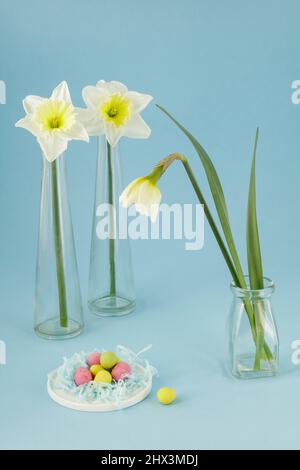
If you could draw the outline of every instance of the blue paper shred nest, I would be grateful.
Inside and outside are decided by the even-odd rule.
[[[151,383],[153,375],[157,374],[156,369],[149,364],[148,361],[142,359],[140,356],[148,347],[139,353],[135,353],[129,349],[123,346],[117,346],[116,352],[118,357],[123,361],[128,363],[131,367],[132,371],[129,377],[119,381],[109,384],[97,383],[91,382],[77,387],[74,382],[74,378],[75,370],[80,367],[88,367],[86,360],[89,353],[84,352],[76,353],[69,358],[64,358],[64,363],[58,368],[54,384],[55,389],[65,391],[74,394],[82,401],[92,403],[100,402],[105,403],[117,403],[130,398],[137,393],[141,391]],[[95,350],[91,352],[105,352]]]

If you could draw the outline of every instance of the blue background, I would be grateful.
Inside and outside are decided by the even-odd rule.
[[[91,449],[138,448],[180,449],[199,448],[299,448],[300,420],[299,382],[300,368],[291,363],[291,341],[300,338],[299,261],[299,235],[300,107],[291,103],[291,81],[300,78],[299,0],[184,0],[114,0],[50,0],[2,0],[0,8],[0,78],[7,83],[7,105],[0,105],[0,211],[1,215],[0,274],[0,338],[7,344],[7,366],[0,366],[0,448],[87,448]],[[81,88],[102,79],[123,81],[131,89],[151,94],[195,134],[213,157],[224,186],[239,252],[245,254],[245,211],[252,148],[256,125],[261,129],[257,170],[258,203],[265,274],[275,279],[277,290],[274,299],[281,342],[281,375],[271,380],[240,382],[226,375],[224,365],[227,355],[226,321],[231,299],[229,288],[230,276],[207,225],[204,249],[196,253],[184,251],[184,241],[139,241],[132,244],[136,283],[139,302],[136,312],[127,318],[98,320],[86,311],[86,330],[79,338],[59,343],[45,341],[34,336],[32,325],[32,308],[38,223],[40,179],[40,151],[32,136],[14,128],[14,123],[24,114],[21,101],[27,93],[47,96],[62,79],[68,80],[74,103],[82,105]],[[84,414],[59,407],[46,395],[46,374],[59,365],[63,357],[81,349],[112,348],[121,343],[139,351],[150,342],[154,346],[146,356],[159,370],[152,395],[144,403],[125,411],[109,414]],[[94,138],[89,146],[84,143],[71,143],[68,153],[69,184],[83,297],[86,302],[88,266],[96,158],[96,142]],[[181,151],[188,156],[206,194],[207,186],[198,160],[188,141],[152,104],[143,114],[153,131],[148,141],[121,140],[125,183],[148,172],[158,160],[173,151]],[[179,164],[174,166],[160,184],[164,202],[192,202],[196,199]],[[174,386],[179,400],[169,408],[156,403],[155,391],[162,385]]]

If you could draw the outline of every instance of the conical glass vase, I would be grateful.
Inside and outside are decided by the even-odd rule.
[[[82,303],[79,282],[75,249],[71,216],[69,202],[64,154],[51,163],[43,157],[42,170],[39,237],[36,276],[36,289],[34,309],[35,334],[47,339],[66,339],[79,335],[83,328],[83,318]]]
[[[94,211],[91,246],[88,306],[91,311],[99,316],[120,316],[125,315],[133,311],[136,303],[131,260],[130,245],[126,232],[120,225],[120,214],[123,210],[119,204],[119,197],[122,189],[123,189],[118,147],[111,147],[104,136],[98,138],[98,155]]]

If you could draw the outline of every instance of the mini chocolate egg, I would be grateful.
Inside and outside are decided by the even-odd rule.
[[[104,369],[111,369],[119,362],[119,358],[113,353],[115,352],[108,351],[106,352],[104,352],[101,354],[100,363]]]
[[[99,383],[111,383],[112,381],[112,377],[110,373],[106,370],[102,370],[98,372],[94,379],[94,382]]]
[[[164,388],[160,388],[157,393],[157,397],[160,403],[165,405],[169,405],[170,404],[174,401],[176,397],[176,393],[174,389],[167,387],[162,387]]]
[[[77,386],[82,385],[91,381],[92,379],[92,375],[90,371],[86,368],[82,367],[75,369],[74,380],[74,381]]]
[[[87,362],[89,366],[96,365],[96,364],[100,364],[100,360],[101,354],[98,352],[92,352],[94,353],[90,353],[87,358]]]
[[[124,362],[120,362],[114,366],[111,373],[114,380],[117,381],[129,376],[131,373],[131,369],[130,365]]]
[[[100,364],[95,364],[90,367],[90,371],[94,377],[96,376],[98,372],[99,372],[104,369],[103,368]]]

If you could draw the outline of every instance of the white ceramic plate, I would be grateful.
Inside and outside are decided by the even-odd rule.
[[[146,398],[152,390],[152,378],[149,378],[148,384],[141,390],[134,394],[128,399],[115,403],[105,403],[101,402],[93,403],[88,403],[81,400],[78,396],[66,391],[57,389],[54,387],[57,371],[55,370],[48,375],[47,391],[50,397],[57,403],[65,407],[80,411],[91,412],[100,412],[115,411],[133,406]]]

